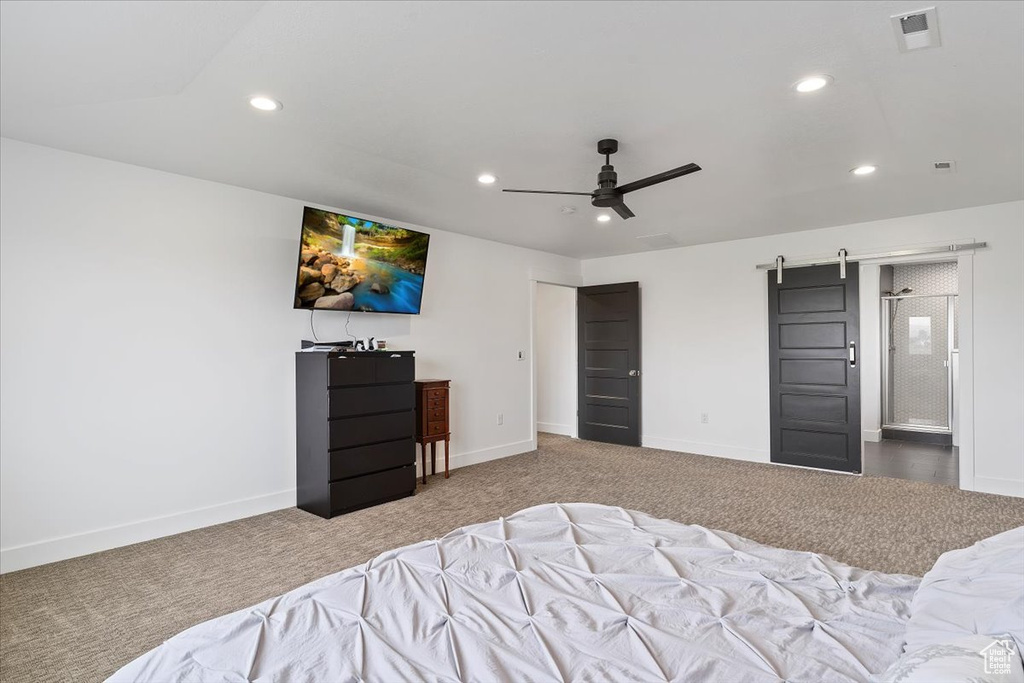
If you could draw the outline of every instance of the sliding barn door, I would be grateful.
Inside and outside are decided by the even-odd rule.
[[[578,433],[580,439],[636,446],[640,446],[640,357],[640,315],[638,282],[578,288]]]
[[[776,284],[776,270],[769,271],[768,298],[769,317],[771,441],[771,462],[782,463],[851,472],[861,472],[861,429],[860,408],[858,263],[847,263],[846,279],[840,278],[838,265],[831,265],[784,270],[782,284]]]

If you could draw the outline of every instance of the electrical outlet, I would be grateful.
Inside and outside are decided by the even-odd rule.
[[[700,420],[701,424],[709,424],[709,414],[706,412],[701,412],[700,416]]]
[[[503,426],[503,414],[498,412],[497,417],[497,425],[501,426],[502,424]]]

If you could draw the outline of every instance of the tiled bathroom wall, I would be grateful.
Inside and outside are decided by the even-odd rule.
[[[945,363],[949,357],[948,325],[952,324],[954,329],[954,349],[957,345],[955,304],[953,319],[949,320],[946,297],[929,297],[901,299],[895,317],[891,316],[889,404],[888,423],[929,427],[948,427],[948,371]],[[958,285],[957,263],[893,265],[893,290],[898,291],[907,286],[913,289],[912,294],[956,294]]]

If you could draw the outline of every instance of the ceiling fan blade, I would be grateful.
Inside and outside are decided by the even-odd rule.
[[[516,193],[550,194],[553,195],[573,195],[586,196],[590,197],[594,193],[578,192],[552,191],[530,190],[502,189],[503,192]]]
[[[623,202],[612,207],[615,212],[623,219],[628,219],[636,216]]]
[[[636,190],[644,188],[679,177],[702,170],[700,166],[692,162],[681,167],[667,171],[642,179],[628,183],[617,188],[618,191],[623,194]]]

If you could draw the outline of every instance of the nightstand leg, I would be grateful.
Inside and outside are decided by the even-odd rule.
[[[449,449],[450,443],[448,438],[445,438],[445,479],[449,478]]]
[[[437,442],[431,442],[431,473],[436,475],[436,446]]]
[[[422,483],[425,485],[427,482],[426,455],[426,444],[421,442],[420,447],[421,451],[422,471]]]

